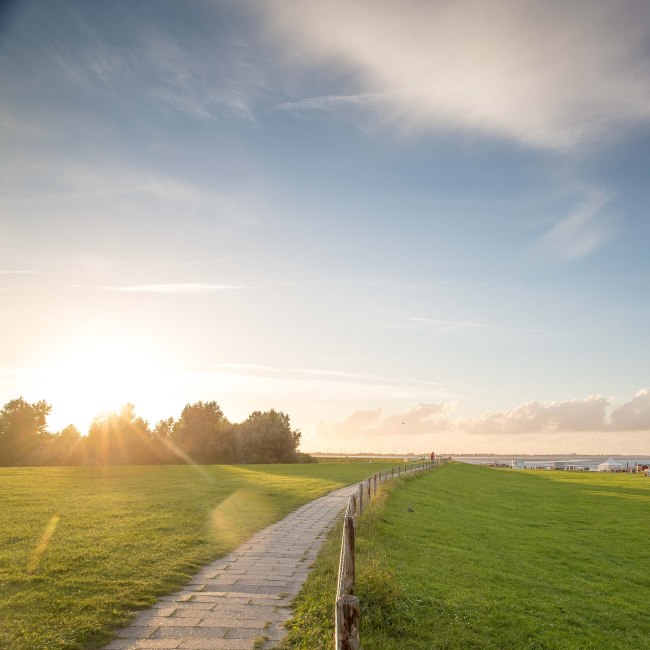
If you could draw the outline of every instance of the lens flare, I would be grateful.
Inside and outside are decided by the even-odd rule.
[[[224,499],[211,513],[212,536],[226,549],[232,549],[241,543],[252,534],[261,521],[271,523],[275,510],[274,505],[269,497],[257,490],[237,490]]]
[[[32,554],[27,569],[29,574],[33,573],[38,567],[41,558],[56,530],[61,518],[57,512],[50,520],[46,526],[39,542]]]

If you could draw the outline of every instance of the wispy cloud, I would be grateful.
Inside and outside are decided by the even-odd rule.
[[[358,373],[335,370],[315,368],[282,368],[252,364],[230,363],[222,363],[217,366],[218,369],[226,371],[261,376],[259,375],[289,379],[318,380],[337,381],[378,384],[392,384],[399,383],[397,380],[379,375]],[[409,384],[414,380],[408,380]]]
[[[611,3],[590,1],[542,4],[533,0],[465,0],[429,3],[410,0],[397,4],[391,0],[368,0],[346,4],[336,0],[321,0],[317,3],[302,1],[287,3],[248,3],[252,10],[262,15],[261,28],[270,33],[293,67],[345,70],[345,95],[383,98],[376,106],[381,121],[403,130],[449,128],[510,138],[531,146],[552,149],[566,149],[616,136],[650,119],[650,85],[647,80],[648,54],[646,44],[650,29],[644,4],[633,0]]]
[[[39,123],[38,124],[30,120],[23,117],[19,117],[13,112],[5,108],[0,110],[0,131],[22,138],[48,138],[53,136],[55,133]]]
[[[0,270],[0,277],[5,277],[16,282],[20,281],[19,278],[26,278],[37,274],[39,272],[25,269],[7,269],[5,270]],[[8,286],[0,286],[0,293],[5,293],[22,291],[28,288],[28,285],[14,285]]]
[[[424,325],[431,326],[437,330],[444,333],[462,330],[483,329],[490,329],[494,326],[485,323],[465,321],[456,321],[433,319],[422,317],[413,316],[408,318],[410,321]]]
[[[170,176],[149,168],[127,165],[122,161],[71,159],[59,154],[55,160],[46,155],[37,157],[24,156],[12,166],[21,172],[21,177],[30,177],[30,184],[18,187],[0,197],[0,206],[7,203],[14,210],[19,208],[27,211],[55,207],[69,215],[83,209],[84,220],[89,209],[94,214],[107,214],[114,216],[117,201],[121,215],[130,214],[133,218],[153,214],[173,217],[179,222],[195,217],[202,218],[208,216],[246,228],[260,223],[267,215],[262,192],[238,191],[213,185],[205,186],[184,178]]]
[[[129,293],[179,294],[188,294],[211,293],[215,292],[245,289],[249,287],[233,285],[210,284],[200,283],[169,283],[167,284],[150,284],[130,285],[115,287],[106,287],[111,290],[115,291]]]
[[[149,69],[148,85],[151,93],[170,109],[203,118],[209,118],[217,116],[225,111],[247,119],[254,119],[253,102],[265,86],[262,68],[250,60],[252,52],[245,44],[230,40],[227,51],[209,42],[203,42],[200,53],[190,50],[191,45],[183,42],[159,29],[149,28],[143,39],[143,54]]]
[[[420,324],[440,333],[454,333],[466,331],[484,331],[503,332],[525,334],[541,334],[542,330],[531,328],[526,328],[512,327],[487,323],[470,321],[458,321],[434,319],[416,316],[410,316],[409,321]]]
[[[32,270],[0,270],[0,275],[30,275],[37,274],[37,272]]]
[[[297,113],[314,113],[326,111],[335,111],[352,107],[365,107],[373,104],[383,99],[382,95],[369,93],[345,95],[329,95],[306,98],[298,101],[285,102],[275,106],[273,110]]]
[[[227,114],[253,120],[252,103],[265,86],[263,66],[254,64],[255,49],[231,35],[227,38],[215,38],[212,30],[205,34],[201,30],[179,29],[145,6],[135,5],[123,10],[115,8],[106,24],[96,22],[93,12],[82,7],[58,8],[56,18],[63,16],[66,32],[56,30],[60,23],[49,15],[47,6],[41,12],[42,19],[55,27],[47,41],[33,44],[41,50],[45,80],[62,80],[70,90],[98,97],[130,112],[144,106],[148,114],[152,111],[181,114],[207,121]],[[215,19],[209,6],[194,5],[192,19],[205,24]],[[121,34],[120,42],[105,37],[110,28]]]
[[[540,243],[542,251],[560,262],[566,262],[583,258],[595,252],[605,244],[611,233],[611,228],[603,209],[607,204],[610,197],[604,192],[597,188],[589,188],[586,193],[586,197],[578,204],[576,208],[558,222],[545,234]]]

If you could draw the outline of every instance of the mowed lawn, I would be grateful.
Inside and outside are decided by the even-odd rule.
[[[650,564],[650,479],[643,475],[499,470],[460,464],[451,464],[400,482],[402,487],[385,492],[360,519],[358,527],[357,591],[362,604],[361,644],[364,650],[415,650],[475,648],[506,649],[586,649],[646,648],[650,637],[650,617],[648,613],[648,587]],[[333,606],[340,538],[332,535],[301,596],[293,630],[285,647],[314,650],[331,647]]]
[[[97,648],[110,638],[110,630],[129,621],[135,610],[154,603],[156,598],[179,587],[203,564],[228,552],[257,530],[277,520],[300,505],[341,486],[358,481],[391,463],[329,463],[325,464],[264,466],[149,466],[42,468],[0,468],[0,648],[15,650]]]

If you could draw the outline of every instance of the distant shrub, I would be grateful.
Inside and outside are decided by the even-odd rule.
[[[296,458],[295,462],[302,464],[319,463],[318,459],[313,456],[307,453],[301,452],[296,452]]]

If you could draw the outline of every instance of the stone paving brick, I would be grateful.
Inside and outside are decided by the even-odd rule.
[[[218,639],[210,640],[206,639],[202,640],[197,640],[193,639],[184,641],[177,647],[182,650],[253,650],[253,640],[224,640]]]
[[[154,607],[139,613],[131,625],[116,632],[116,639],[106,646],[106,650],[252,650],[256,641],[264,640],[261,646],[265,650],[275,647],[286,634],[284,624],[291,614],[291,602],[302,586],[327,532],[339,516],[357,486],[351,486],[334,492],[303,506],[280,521],[255,534],[244,544],[227,556],[205,567],[192,578],[184,589],[163,598]]]
[[[202,628],[196,626],[192,627],[162,627],[156,628],[151,638],[160,639],[176,639],[180,640],[191,639],[207,639],[226,638],[226,633],[231,630],[227,627],[222,627]]]
[[[174,650],[179,647],[181,641],[172,639],[166,640],[157,640],[147,639],[145,640],[117,640],[113,641],[106,646],[106,650],[153,650],[170,649]]]
[[[149,637],[156,628],[148,626],[137,626],[133,625],[129,627],[121,629],[116,634],[117,638],[124,639],[145,639]]]

